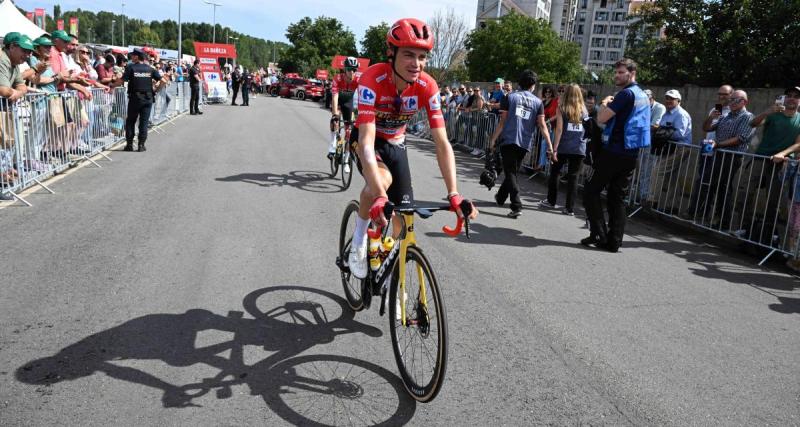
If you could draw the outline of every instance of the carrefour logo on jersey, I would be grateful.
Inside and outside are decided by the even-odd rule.
[[[374,91],[367,87],[359,86],[358,92],[359,94],[359,102],[365,105],[374,106],[376,99],[376,95]]]
[[[416,96],[411,96],[409,97],[403,97],[403,101],[402,108],[403,111],[416,111],[418,107],[418,97]]]
[[[432,111],[436,110],[440,110],[441,107],[440,102],[440,97],[438,94],[434,94],[429,100],[429,109]]]

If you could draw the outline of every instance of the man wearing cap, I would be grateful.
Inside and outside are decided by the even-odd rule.
[[[57,78],[49,64],[50,54],[50,50],[53,45],[52,41],[46,37],[42,36],[33,41],[34,50],[33,55],[29,58],[28,63],[35,74],[32,81],[39,90],[49,93],[55,93],[57,90]]]
[[[137,119],[139,120],[138,145],[138,152],[146,151],[145,145],[150,115],[155,96],[155,92],[159,90],[163,82],[160,73],[151,66],[143,62],[147,54],[139,49],[134,49],[132,58],[133,62],[127,67],[122,79],[128,83],[128,109],[126,123],[126,145],[123,151],[133,151],[133,141]],[[155,89],[153,83],[156,83]]]
[[[12,167],[15,130],[14,123],[10,109],[10,105],[23,97],[28,90],[17,66],[26,62],[33,49],[33,45],[28,37],[16,32],[5,34],[3,41],[3,47],[0,51],[0,183],[7,184],[11,183],[18,178],[17,171]],[[0,200],[11,200],[10,195],[2,194]]]
[[[649,184],[650,188],[648,198],[643,201],[646,207],[651,207],[655,202],[660,202],[662,209],[669,209],[664,205],[672,202],[677,197],[674,193],[678,190],[677,179],[677,170],[681,163],[682,154],[686,151],[677,151],[678,144],[691,144],[692,132],[692,119],[688,112],[680,106],[682,99],[681,94],[674,88],[665,93],[665,104],[666,110],[661,117],[660,121],[651,134],[651,145],[650,155],[655,157],[654,166]],[[663,189],[673,192],[665,197],[660,196]]]
[[[74,68],[70,66],[69,60],[77,45],[73,45],[72,38],[64,30],[56,30],[51,33],[52,45],[50,55],[50,65],[54,73],[59,75],[57,86],[59,91],[65,90],[68,85],[72,88],[77,90],[84,89],[82,85],[75,84],[80,80],[77,73]],[[91,96],[90,92],[86,92]]]
[[[503,89],[504,81],[502,78],[497,78],[494,82],[495,86],[489,97],[488,103],[490,111],[494,112],[498,112],[501,102],[503,98],[506,94]]]
[[[772,107],[753,118],[751,125],[755,128],[763,126],[763,136],[754,154],[770,157],[792,146],[800,134],[800,114],[797,109],[800,102],[800,85],[785,89],[782,103],[777,101]],[[759,206],[757,197],[767,198],[766,209],[758,214],[750,238],[765,243],[770,243],[771,236],[756,236],[754,232],[760,232],[762,228],[771,234],[778,217],[778,211],[781,195],[781,165],[762,157],[753,158],[750,168],[752,176],[748,184],[748,201],[745,207],[745,225],[750,225],[754,212],[754,207]],[[783,198],[789,193],[788,189],[783,189]]]

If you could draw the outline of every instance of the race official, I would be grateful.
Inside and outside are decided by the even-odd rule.
[[[132,57],[133,63],[128,65],[122,79],[128,83],[128,111],[126,123],[126,142],[125,151],[133,151],[133,142],[137,118],[139,121],[138,144],[138,152],[146,151],[145,145],[147,135],[149,120],[156,93],[162,84],[162,77],[158,71],[143,61],[147,53],[139,49],[135,49]]]
[[[190,102],[190,115],[200,115],[204,113],[199,110],[199,103],[201,78],[201,74],[199,66],[200,62],[200,59],[195,59],[193,65],[190,69],[188,75],[190,86],[191,95]]]

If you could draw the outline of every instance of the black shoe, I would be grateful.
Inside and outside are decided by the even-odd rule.
[[[130,152],[134,151],[133,148],[133,144],[131,143],[127,143],[124,148],[123,151],[127,151]]]
[[[230,105],[235,106],[240,105],[236,103],[233,103]]]
[[[501,199],[499,193],[495,194],[494,198],[498,207],[503,207],[505,200]]]
[[[612,243],[609,242],[602,246],[605,249],[609,252],[613,253],[617,253],[619,250],[620,245]]]
[[[521,210],[513,210],[507,214],[508,217],[514,219],[518,218],[522,214]]]
[[[140,152],[145,152],[146,150],[146,148],[144,143],[140,143],[139,145],[138,143],[138,147],[137,151]]]
[[[327,157],[329,160],[333,160],[333,159],[335,155],[335,153],[329,152],[328,154],[327,152]]]
[[[606,242],[598,236],[594,235],[590,235],[579,242],[584,246],[589,247],[593,245],[599,248],[603,248],[606,246]]]
[[[201,111],[196,112],[197,115],[200,115],[205,114]]]

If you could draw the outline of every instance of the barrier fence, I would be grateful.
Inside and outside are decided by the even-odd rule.
[[[91,98],[85,97],[74,91],[51,93],[32,93],[10,105],[0,98],[0,191],[27,205],[32,205],[18,194],[23,190],[37,184],[52,194],[44,182],[48,178],[82,161],[87,161],[99,167],[91,158],[99,154],[110,160],[103,152],[124,139],[127,110],[127,95],[125,87],[118,87],[109,92],[96,88],[91,89]],[[170,85],[157,92],[151,116],[150,126],[156,131],[160,131],[159,126],[170,122],[179,115],[188,111],[189,95],[188,85],[184,82]]]
[[[633,216],[642,209],[689,224],[697,228],[721,234],[768,250],[769,254],[761,260],[760,265],[777,252],[796,258],[800,257],[800,182],[797,160],[789,160],[777,165],[769,157],[743,152],[717,150],[703,154],[700,145],[674,143],[670,142],[659,150],[649,148],[641,150],[627,198]],[[473,155],[482,156],[487,152],[491,136],[497,126],[499,118],[496,114],[482,111],[459,112],[445,111],[446,131],[451,143],[463,145],[471,149]],[[531,179],[539,173],[549,174],[549,165],[545,153],[546,144],[537,129],[533,137],[533,147],[522,164],[534,172]],[[431,136],[426,114],[420,111],[409,124],[410,132],[427,139]],[[592,171],[592,167],[584,167],[578,178],[578,186],[582,186]]]

